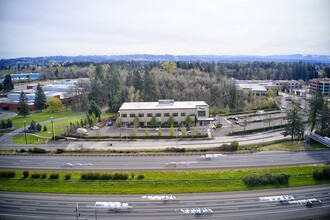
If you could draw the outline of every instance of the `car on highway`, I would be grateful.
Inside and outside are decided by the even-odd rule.
[[[62,167],[66,167],[71,168],[73,167],[73,164],[71,163],[66,163],[62,165]]]
[[[322,204],[321,200],[317,199],[311,199],[307,201],[305,205],[306,205],[306,207],[310,208],[314,206],[318,206],[322,205]]]

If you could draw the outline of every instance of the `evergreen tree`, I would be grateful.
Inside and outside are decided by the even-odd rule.
[[[144,101],[148,102],[153,101],[156,99],[157,99],[156,94],[156,89],[155,82],[151,74],[147,71],[144,73],[143,82],[143,97]]]
[[[100,122],[101,118],[101,110],[99,106],[98,106],[94,100],[92,100],[90,104],[90,109],[89,107],[88,113],[89,115],[93,114],[97,117]]]
[[[6,129],[7,127],[7,125],[4,119],[2,119],[1,122],[1,129]]]
[[[3,83],[3,87],[4,91],[8,92],[9,91],[13,90],[14,88],[14,84],[13,86],[12,80],[10,74],[6,75],[4,80]]]
[[[316,124],[317,129],[317,133],[322,136],[325,136],[330,137],[330,109],[329,102],[326,100],[324,100],[323,106],[321,111],[319,113],[319,119],[317,125]]]
[[[294,107],[289,110],[287,116],[287,124],[283,133],[284,136],[286,136],[290,135],[291,137],[291,141],[292,143],[294,136],[298,137],[298,139],[302,138],[304,134],[304,125],[297,108],[295,105]]]
[[[20,94],[19,100],[20,106],[19,110],[18,115],[24,116],[24,117],[29,114],[28,99],[24,92],[22,91]]]
[[[39,133],[40,132],[42,128],[42,126],[38,123],[37,122],[36,129]]]
[[[48,126],[44,125],[43,130],[44,132],[47,131],[47,127]]]
[[[132,81],[132,87],[133,85],[136,90],[140,90],[140,92],[143,86],[143,81],[141,77],[141,75],[139,71],[135,71],[133,72]]]
[[[317,93],[310,101],[310,110],[309,119],[311,131],[312,133],[314,129],[316,124],[317,124],[317,115],[320,110],[322,110],[323,106],[323,97],[321,93]]]
[[[7,120],[6,127],[7,128],[12,128],[13,127],[12,120],[8,118]]]
[[[33,120],[32,119],[30,126],[29,125],[28,130],[33,130],[31,131],[37,130],[37,126],[35,121]]]
[[[48,108],[47,107],[46,103],[47,99],[47,98],[42,88],[39,83],[38,83],[35,95],[35,99],[34,103],[37,109],[41,111],[44,109]]]

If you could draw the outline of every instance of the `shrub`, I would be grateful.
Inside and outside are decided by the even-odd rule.
[[[59,174],[51,174],[49,178],[50,179],[59,179]]]
[[[42,179],[46,179],[47,178],[47,174],[46,173],[42,173],[41,176]]]
[[[21,150],[20,148],[20,153],[25,153],[26,151],[26,150],[22,148]]]
[[[238,149],[239,145],[240,144],[236,141],[232,141],[230,146],[233,148],[231,149],[236,151]]]
[[[24,170],[23,172],[23,176],[24,178],[28,178],[29,176],[29,171],[28,170]]]
[[[17,175],[16,174],[14,171],[1,171],[0,173],[0,177],[3,178],[13,178]]]
[[[237,146],[233,145],[235,146],[232,145],[224,144],[220,146],[219,149],[219,150],[226,151],[236,151],[237,150]]]
[[[113,175],[108,173],[104,174],[102,174],[100,178],[100,179],[105,180],[109,180],[113,179]]]
[[[129,176],[127,173],[115,173],[113,177],[114,180],[127,180]]]
[[[290,175],[286,174],[272,174],[266,173],[268,174],[260,175],[253,174],[251,175],[245,176],[243,179],[244,184],[248,186],[253,186],[272,185],[277,185],[288,184],[289,179]]]
[[[71,174],[66,174],[65,176],[65,180],[69,180],[71,178]]]
[[[81,179],[92,180],[96,180],[100,178],[100,174],[98,173],[90,172],[88,173],[82,173],[81,175]]]
[[[144,179],[144,175],[143,174],[139,174],[137,177],[138,180],[140,180]]]
[[[35,174],[31,174],[31,178],[36,179],[40,178],[41,175],[38,173],[33,173]]]
[[[172,148],[168,148],[164,149],[164,152],[177,152],[177,153],[181,152],[185,152],[187,150],[184,148],[180,148],[170,147]]]
[[[330,178],[330,168],[323,168],[323,170],[321,171],[314,171],[313,174],[313,178],[316,180],[329,180]]]
[[[46,150],[44,149],[42,149],[38,147],[34,147],[33,152],[34,153],[46,153]]]
[[[56,154],[60,154],[64,153],[64,149],[57,149],[56,152]]]

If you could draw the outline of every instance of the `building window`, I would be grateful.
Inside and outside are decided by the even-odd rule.
[[[183,112],[182,111],[181,116],[185,117],[183,116],[186,116],[186,114],[187,113]]]
[[[157,117],[161,117],[161,113],[156,113],[155,116]]]
[[[177,117],[178,115],[178,113],[173,113],[173,115],[172,113],[173,117]]]
[[[127,118],[127,114],[121,114],[122,119],[123,118]]]
[[[139,117],[144,117],[144,114],[143,113],[139,113],[138,116]]]
[[[206,112],[204,111],[198,111],[198,116],[201,117],[205,117],[206,116]]]
[[[153,117],[153,114],[151,113],[147,113],[147,117]]]
[[[130,113],[130,118],[134,118],[135,116],[135,114],[133,112],[131,115]]]
[[[144,122],[140,122],[140,127],[144,127]]]
[[[170,113],[164,113],[164,117],[169,117],[170,115]]]
[[[193,116],[195,116],[195,114],[196,113],[192,112],[188,115]]]

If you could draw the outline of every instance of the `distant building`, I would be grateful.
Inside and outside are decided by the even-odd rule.
[[[275,83],[275,85],[280,86],[285,89],[290,89],[288,90],[296,89],[300,89],[302,86],[298,81],[294,80],[276,80]]]
[[[38,80],[40,77],[40,73],[21,73],[17,74],[10,74],[12,81],[18,81],[22,80],[23,81],[30,80],[35,81],[33,80]]]
[[[330,78],[315,78],[311,80],[310,81],[310,93],[313,94],[317,94],[315,93],[320,92],[323,96],[330,97]]]
[[[235,80],[238,89],[240,90],[247,91],[251,91],[252,94],[256,96],[267,96],[267,90],[272,89],[276,94],[278,90],[290,90],[302,88],[299,82],[295,80],[274,80],[276,81],[269,80],[271,81],[265,80]]]
[[[160,100],[157,102],[125,102],[120,108],[118,113],[121,120],[123,126],[134,126],[134,119],[137,115],[141,127],[150,125],[150,121],[154,115],[157,120],[158,126],[162,125],[166,125],[169,118],[171,115],[174,119],[174,126],[184,125],[187,117],[189,115],[194,123],[201,125],[208,125],[209,121],[213,121],[213,118],[209,118],[209,106],[203,101],[184,101],[164,100]]]
[[[42,87],[47,99],[49,99],[52,97],[57,97],[62,101],[64,105],[69,104],[77,95],[77,93],[72,91],[82,89],[77,87],[77,83],[81,80],[86,80],[84,79],[75,79],[73,80],[69,80],[55,81],[51,84],[40,84]],[[4,97],[0,99],[0,110],[19,110],[20,106],[19,100],[20,94],[22,90],[15,90],[9,93]],[[37,85],[27,85],[23,91],[26,95],[28,99],[28,104],[31,111],[35,110],[34,102]]]

